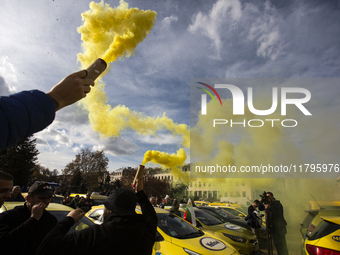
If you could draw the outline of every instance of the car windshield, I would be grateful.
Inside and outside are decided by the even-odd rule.
[[[238,211],[230,208],[222,208],[222,210],[226,210],[224,211],[228,212],[237,217],[239,217],[239,214],[242,214]]]
[[[221,224],[224,222],[214,217],[208,213],[205,212],[201,210],[195,210],[195,214],[197,219],[199,220],[204,224],[209,226],[212,225],[216,225]]]
[[[80,222],[73,225],[70,229],[67,234],[82,230],[92,225],[94,225],[94,223],[85,217],[83,217],[80,221]],[[70,211],[48,211],[57,218],[58,222],[64,218],[66,217],[69,212]]]
[[[239,217],[237,217],[230,213],[222,209],[217,209],[213,211],[220,215],[226,218],[231,219],[239,219]]]
[[[323,219],[313,231],[309,237],[306,237],[310,240],[314,240],[319,239],[336,231],[340,229],[340,225],[330,222],[324,220]]]
[[[163,213],[159,213],[157,214],[158,220],[158,227],[166,234],[174,238],[182,239],[186,239],[198,237],[204,235],[204,233],[200,230],[198,230],[190,224],[184,220],[172,214]]]
[[[92,218],[92,219],[101,221],[104,209],[100,209],[96,210],[89,215],[88,217]]]

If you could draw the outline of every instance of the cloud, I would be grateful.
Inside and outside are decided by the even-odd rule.
[[[221,36],[224,28],[223,25],[228,22],[234,22],[240,19],[242,15],[241,9],[241,5],[240,1],[236,0],[228,1],[218,0],[213,6],[209,13],[205,14],[201,12],[199,12],[193,16],[192,20],[192,24],[189,24],[188,31],[194,34],[194,33],[199,32],[213,40],[213,45],[216,51],[216,57],[220,60],[220,51],[223,44]]]
[[[280,15],[278,14],[276,9],[271,6],[267,1],[264,7],[264,10],[260,11],[258,7],[252,6],[245,10],[248,10],[248,14],[254,14],[250,16],[252,17],[253,23],[250,29],[248,39],[257,42],[257,56],[265,58],[269,58],[275,60],[281,52],[282,48],[283,48],[278,25],[283,22],[280,19]],[[253,18],[257,16],[257,18]]]
[[[48,127],[39,133],[37,135],[41,142],[43,140],[51,142],[48,144],[55,144],[55,146],[59,147],[63,145],[70,147],[73,145],[72,141],[68,136],[67,132],[65,129],[61,130],[54,129],[54,128],[50,126]]]
[[[16,91],[15,86],[17,85],[18,81],[16,71],[16,69],[13,64],[9,61],[9,57],[8,56],[4,56],[0,58],[0,79],[1,77],[0,83],[0,87],[1,91],[0,92],[3,92],[2,87],[5,86],[6,86],[10,94]],[[7,82],[4,81],[6,80]]]
[[[156,137],[148,135],[146,136],[142,136],[138,137],[138,140],[144,143],[149,144],[165,145],[174,144],[180,144],[181,140],[181,138],[179,137],[174,137],[173,135],[167,134],[161,134]]]
[[[169,28],[171,25],[171,23],[176,22],[178,21],[178,17],[176,15],[172,15],[168,17],[167,17],[162,20],[162,28]]]
[[[93,146],[93,150],[102,150],[107,154],[109,154],[115,156],[125,156],[134,155],[138,147],[135,143],[129,141],[121,137],[115,140],[113,140],[109,139],[105,140],[100,144]]]
[[[10,92],[8,86],[5,81],[5,80],[1,75],[0,78],[0,96],[6,96],[10,95]]]

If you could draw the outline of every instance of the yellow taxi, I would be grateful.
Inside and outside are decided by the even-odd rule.
[[[215,237],[225,241],[225,242],[229,243],[237,249],[240,254],[249,255],[257,254],[256,253],[259,249],[259,243],[256,237],[252,232],[247,229],[234,224],[228,223],[224,223],[220,220],[214,217],[208,213],[195,207],[194,208],[196,219],[196,226],[199,228]],[[185,210],[183,208],[179,208],[183,218]]]
[[[152,255],[165,255],[169,254],[187,255],[189,254],[194,255],[198,255],[202,254],[207,255],[224,254],[231,255],[235,255],[239,254],[233,246],[222,240],[214,237],[195,227],[179,217],[170,213],[167,210],[159,208],[154,208],[157,214],[158,220],[158,224],[155,243],[153,247]],[[97,224],[101,224],[103,220],[102,218],[104,205],[92,207],[90,211],[85,216],[87,217]],[[137,205],[136,210],[137,213],[141,213],[141,209]]]
[[[103,211],[104,209],[104,205],[100,205],[96,206],[92,206],[90,210],[84,215],[93,222],[97,224],[101,224],[102,220]]]
[[[207,206],[209,203],[210,202],[202,201],[194,201],[196,207],[197,206]]]
[[[240,209],[238,210],[244,210],[243,207],[238,204],[231,203],[219,202],[215,202],[207,204],[210,206],[221,206],[236,207]]]
[[[323,221],[323,218],[333,217],[338,216],[336,217],[340,217],[340,209],[338,208],[336,209],[326,209],[314,210],[306,211],[307,215],[304,220],[300,225],[300,231],[302,235],[301,248],[301,254],[307,254],[305,248],[305,244],[307,239],[321,222]]]
[[[58,222],[59,221],[66,217],[68,213],[74,209],[65,205],[60,204],[56,203],[50,203],[46,209],[48,211],[57,218]],[[75,231],[79,231],[95,224],[87,218],[83,217],[79,223],[73,225],[70,229],[68,233],[71,233]],[[3,206],[0,209],[0,213],[1,213],[5,211],[13,209],[14,207],[19,206],[24,204],[24,202],[5,202]]]
[[[245,212],[245,210],[240,207],[230,206],[229,204],[225,204],[225,202],[222,206],[221,203],[210,203],[209,206],[216,207],[218,207],[234,215],[234,216],[241,217],[243,218],[247,216],[247,212]]]
[[[321,217],[321,221],[311,233],[307,235],[304,246],[306,254],[313,255],[340,255],[340,216],[324,216],[326,217]]]

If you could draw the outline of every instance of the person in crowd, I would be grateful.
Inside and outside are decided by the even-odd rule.
[[[109,188],[104,195],[107,196],[109,196],[111,192],[111,190]]]
[[[161,196],[160,197],[156,197],[157,204],[160,206],[163,200]]]
[[[28,192],[29,189],[31,185],[31,184],[30,180],[29,182],[26,182],[28,183],[21,188],[21,192],[24,193]]]
[[[155,241],[158,220],[155,211],[143,190],[143,178],[137,180],[134,186],[134,192],[129,189],[121,188],[114,190],[104,202],[105,206],[103,216],[105,221],[100,225],[95,225],[78,232],[73,233],[66,235],[71,226],[80,220],[85,214],[81,209],[77,209],[70,212],[67,217],[60,221],[57,225],[45,238],[38,249],[37,254],[41,255],[50,254],[48,255],[88,254],[99,254],[103,255],[108,254],[130,254],[151,255],[153,246]],[[135,209],[137,200],[140,205],[142,214],[136,214]]]
[[[6,172],[0,171],[0,207],[2,206],[7,199],[11,198],[11,191],[13,187],[13,176]]]
[[[87,74],[87,70],[83,70],[71,74],[64,78],[61,82],[56,85],[47,93],[42,92],[38,90],[24,91],[8,96],[0,96],[0,151],[14,145],[26,137],[31,136],[32,134],[40,131],[52,123],[55,117],[55,112],[66,106],[70,105],[85,97],[91,90],[90,85],[94,85],[94,80],[86,78]]]
[[[73,208],[74,209],[76,209],[76,206],[73,202],[73,198],[68,196],[65,196],[63,200],[63,204]]]
[[[55,195],[61,195],[61,191],[60,188],[57,188],[54,192]]]
[[[57,224],[57,219],[55,217],[45,210],[48,206],[51,200],[53,193],[52,188],[47,183],[37,182],[30,187],[30,188],[24,205],[15,207],[14,209],[0,213],[0,240],[1,254],[20,254],[31,255],[36,254],[36,251],[41,242],[49,231]]]
[[[74,196],[76,197],[71,198],[73,197],[69,197],[69,203],[67,205],[75,209],[76,209],[78,204],[80,200],[80,198],[78,194],[76,195]]]
[[[156,198],[152,196],[153,197],[149,197],[151,198],[149,199],[152,206],[154,207],[158,207],[157,203]]]
[[[247,220],[247,224],[251,226],[251,229],[252,233],[256,235],[258,240],[259,240],[260,229],[261,227],[262,221],[258,211],[257,212],[257,208],[259,205],[259,200],[254,200],[252,204],[248,207],[248,214],[245,220]]]
[[[286,226],[287,224],[284,215],[283,207],[279,200],[275,199],[272,192],[266,192],[266,197],[269,202],[264,204],[261,197],[259,205],[259,210],[265,210],[266,214],[266,225],[270,230],[272,237],[274,245],[276,249],[278,255],[288,255],[288,251],[286,241],[286,232],[287,234]]]
[[[170,212],[180,217],[181,217],[181,212],[180,214],[179,207],[180,205],[178,199],[174,199],[172,205],[171,209],[170,207]]]
[[[76,208],[79,208],[83,210],[83,208],[84,210],[86,206],[85,202],[85,199],[82,195],[79,199],[79,201],[76,205]]]
[[[14,186],[11,193],[11,197],[6,201],[13,202],[13,201],[24,202],[25,200],[25,199],[22,195],[20,191],[21,191],[21,187],[19,186]]]
[[[85,204],[87,208],[86,212],[90,210],[94,204],[94,202],[92,198],[91,200],[91,195],[92,194],[88,193],[87,192],[85,200]]]
[[[66,189],[63,194],[64,197],[65,195],[68,196],[72,193],[71,192],[69,188],[66,188]]]

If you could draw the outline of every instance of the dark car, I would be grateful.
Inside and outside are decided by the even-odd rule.
[[[217,207],[202,206],[198,207],[198,208],[203,210],[208,213],[224,222],[234,224],[248,229],[251,230],[251,228],[244,219],[236,216],[222,209]],[[267,241],[266,236],[266,228],[263,226],[261,226],[260,233],[260,237],[259,240],[261,249],[265,247]]]

